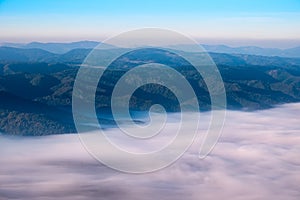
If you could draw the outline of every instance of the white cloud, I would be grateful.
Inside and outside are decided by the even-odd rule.
[[[300,193],[300,122],[299,118],[300,110],[300,104],[288,104],[274,109],[255,112],[228,111],[223,134],[212,153],[202,161],[198,159],[199,144],[197,143],[179,160],[173,165],[158,172],[140,175],[123,174],[112,170],[98,163],[82,147],[76,135],[64,135],[32,138],[0,137],[0,199],[64,199],[139,199],[143,200],[158,199],[207,199],[211,200],[218,199],[295,199],[299,199]]]

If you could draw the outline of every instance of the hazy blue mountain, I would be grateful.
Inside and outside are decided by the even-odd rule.
[[[25,43],[16,43],[6,42],[2,42],[1,44],[0,42],[0,46],[3,47],[8,47],[21,48],[25,45],[27,44]]]
[[[296,48],[291,48],[284,50],[285,54],[284,56],[289,57],[300,57],[300,47],[294,47]]]
[[[296,57],[300,57],[300,47],[288,48],[289,49],[268,48],[264,48],[260,47],[252,46],[232,47],[224,45],[210,45],[202,44],[203,47],[209,52],[219,53],[236,54],[258,55],[263,56],[269,56],[290,57],[294,58]],[[0,46],[12,47],[17,48],[31,49],[35,48],[44,50],[48,51],[52,53],[61,54],[67,53],[69,51],[76,49],[92,49],[97,46],[101,42],[93,41],[80,41],[76,42],[64,43],[55,42],[49,43],[33,42],[25,44],[26,43],[0,43]],[[188,50],[190,45],[180,44],[182,45],[173,45],[179,48],[181,47]],[[107,44],[103,43],[103,48],[113,48],[114,46]]]
[[[10,47],[28,49],[41,49],[52,53],[59,54],[67,53],[67,52],[72,50],[75,49],[92,49],[96,47],[96,46],[100,44],[100,42],[92,41],[77,41],[79,42],[61,43],[50,43],[32,42],[27,44],[19,43],[1,43],[0,46],[3,47]],[[113,48],[113,46],[111,45],[102,43],[102,48]]]
[[[59,54],[51,53],[47,51],[40,49],[29,49],[6,47],[0,47],[0,63],[23,62],[36,62],[59,63],[66,63],[81,64],[86,56],[89,54],[92,49],[73,49],[68,52],[63,54]],[[275,66],[290,65],[300,65],[300,58],[289,58],[274,56],[265,56],[242,54],[216,53],[211,52],[210,54],[211,56],[217,64],[221,64],[225,63],[228,65],[271,65]],[[121,50],[117,48],[111,48],[113,49],[99,50],[95,50],[101,52],[101,55],[112,54],[118,54]],[[198,54],[194,52],[195,56]]]
[[[49,59],[53,59],[52,60],[56,58],[56,54],[40,49],[25,49],[21,48],[5,47],[0,47],[0,62],[4,63],[21,62],[40,62],[49,61]]]
[[[272,48],[263,48],[255,46],[250,46],[232,47],[224,45],[210,45],[202,44],[201,46],[208,52],[216,53],[237,54],[255,55],[272,57],[274,56],[281,57],[300,58],[300,47],[290,48],[286,49]],[[185,44],[181,44],[179,45],[173,45],[170,47],[175,47],[184,51],[194,52],[194,45]]]
[[[65,53],[73,49],[91,49],[95,47],[99,44],[99,42],[91,41],[78,41],[80,42],[62,43],[47,43],[33,42],[25,45],[22,47],[28,49],[35,48],[42,49],[50,52],[60,54]]]
[[[209,52],[221,53],[236,54],[258,55],[263,56],[270,56],[289,57],[300,57],[300,47],[291,48],[287,49],[267,48],[263,48],[254,46],[234,47],[231,47],[224,45],[203,45],[204,48]]]

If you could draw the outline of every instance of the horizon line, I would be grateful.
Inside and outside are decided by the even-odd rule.
[[[250,39],[245,38],[241,39],[241,38],[236,39],[218,38],[195,38],[195,41],[200,45],[221,46],[225,46],[233,48],[246,47],[255,47],[271,49],[289,49],[293,48],[300,47],[300,38],[294,39],[258,39],[248,38]],[[100,43],[104,41],[106,40],[89,39],[75,39],[67,40],[69,39],[61,40],[62,39],[56,40],[50,40],[52,39],[46,40],[30,40],[19,42],[20,41],[2,40],[0,38],[0,46],[5,46],[5,44],[11,45],[15,44],[16,45],[27,45],[32,43],[51,44],[67,44],[81,42],[96,42]],[[275,45],[274,42],[280,43],[282,44]],[[183,44],[178,44],[181,45],[185,45]],[[271,43],[271,45],[269,44],[267,43]],[[203,41],[205,40],[206,42]]]

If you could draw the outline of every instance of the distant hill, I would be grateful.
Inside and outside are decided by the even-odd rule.
[[[0,46],[4,47],[11,47],[27,49],[41,49],[52,53],[59,54],[67,53],[67,52],[72,50],[75,49],[92,49],[96,47],[96,46],[100,44],[100,42],[92,41],[78,41],[80,42],[62,43],[50,43],[32,42],[27,44],[9,43],[2,43]],[[102,43],[103,47],[113,47],[110,45],[106,44]]]
[[[57,54],[46,51],[42,49],[34,48],[36,49],[30,49],[7,47],[0,47],[0,63],[30,62],[62,63],[77,64],[81,64],[85,58],[90,52],[93,49],[73,49],[66,53],[62,54]],[[300,65],[300,58],[289,58],[274,56],[261,56],[257,55],[237,54],[219,53],[215,53],[211,52],[210,55],[212,57],[216,64],[225,64],[234,66],[239,65],[261,65],[265,66],[268,65],[277,66],[296,65]],[[102,50],[97,50],[94,52],[101,51],[101,55],[116,54],[122,50],[115,48],[110,49]],[[198,53],[194,53],[196,57]]]
[[[279,57],[300,58],[300,46],[298,47],[285,49],[271,48],[264,48],[253,46],[232,47],[224,45],[210,45],[202,44],[201,46],[203,47],[205,51],[212,53],[218,53],[235,54],[256,55],[260,56],[277,57]],[[175,47],[184,51],[188,51],[193,52],[194,48],[194,45],[184,44],[181,44],[177,45],[173,45],[170,47]]]
[[[223,45],[203,45],[204,48],[209,52],[221,53],[236,54],[258,55],[263,56],[274,56],[283,57],[300,58],[300,47],[291,48],[287,49],[267,48],[256,47],[254,46],[235,47],[231,47]]]
[[[22,48],[30,49],[35,48],[41,49],[54,53],[60,54],[65,53],[73,49],[91,49],[95,47],[99,44],[99,42],[89,41],[79,41],[81,42],[63,43],[46,43],[34,42],[24,45]]]
[[[40,62],[49,61],[51,58],[52,60],[54,59],[58,56],[57,55],[41,49],[25,49],[21,48],[5,47],[0,47],[0,62],[4,63],[23,62]]]
[[[295,58],[300,58],[300,46],[292,48],[285,49],[273,48],[265,48],[253,46],[232,47],[224,45],[210,45],[202,44],[202,45],[206,51],[214,53],[240,54],[268,56],[288,57]],[[92,49],[96,47],[101,42],[93,41],[77,41],[79,42],[61,43],[55,42],[49,43],[33,42],[25,44],[23,43],[0,43],[1,48],[2,46],[18,48],[31,49],[35,48],[45,50],[57,54],[63,54],[75,49]],[[108,44],[102,43],[102,47],[107,48],[113,48],[114,46]],[[187,50],[189,45],[173,45],[179,47],[185,47]]]

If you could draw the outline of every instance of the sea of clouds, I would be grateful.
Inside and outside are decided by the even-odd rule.
[[[217,200],[221,199],[244,200],[249,199],[296,200],[300,199],[300,104],[286,104],[273,109],[253,112],[228,111],[222,135],[212,152],[204,159],[198,159],[199,143],[196,142],[175,164],[156,172],[137,175],[121,173],[102,165],[87,153],[76,134],[39,137],[22,137],[0,136],[0,199],[44,200],[53,199],[79,200],[110,199],[150,200],[154,199],[169,200],[191,200]],[[113,129],[107,129],[112,134],[119,130]],[[203,116],[207,121],[209,113],[204,113]],[[169,131],[173,131],[171,124]],[[192,119],[189,123],[195,123]]]

